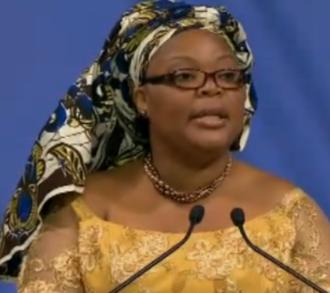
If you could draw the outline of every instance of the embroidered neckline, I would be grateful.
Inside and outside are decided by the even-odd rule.
[[[118,230],[128,229],[137,233],[160,234],[166,235],[171,237],[182,238],[186,232],[167,232],[149,229],[136,228],[131,226],[119,223],[112,221],[105,220],[100,217],[93,212],[87,205],[81,197],[79,197],[71,203],[77,214],[81,217],[81,221],[84,222],[96,221],[105,226]],[[281,213],[281,211],[289,209],[298,199],[303,197],[303,192],[299,187],[295,187],[284,195],[281,201],[270,210],[259,215],[253,218],[246,221],[245,226],[247,230],[256,222],[271,217],[276,214]],[[191,236],[192,238],[215,234],[222,234],[232,232],[239,232],[235,226],[230,226],[228,227],[213,230],[205,231],[194,232]],[[188,228],[188,222],[187,225]]]

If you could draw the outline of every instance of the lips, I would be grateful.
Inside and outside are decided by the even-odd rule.
[[[224,119],[228,118],[228,114],[227,113],[223,108],[218,108],[214,107],[212,108],[205,108],[195,111],[191,116],[192,119],[199,118],[207,116],[216,116],[222,119]]]
[[[225,126],[228,115],[226,111],[222,108],[218,108],[214,107],[212,108],[204,108],[194,112],[192,116],[191,114],[191,119],[201,127],[206,128],[220,128],[224,126]]]

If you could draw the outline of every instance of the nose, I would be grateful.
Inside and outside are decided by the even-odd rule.
[[[204,85],[197,89],[198,95],[201,96],[216,96],[222,94],[223,90],[222,88],[217,85],[215,81],[213,76],[208,76],[205,81]]]

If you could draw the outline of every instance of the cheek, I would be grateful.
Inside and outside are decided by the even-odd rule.
[[[236,119],[241,120],[243,119],[245,112],[245,107],[246,95],[245,91],[242,90],[236,93],[235,92],[230,94],[229,95],[227,100],[228,106],[230,112]]]
[[[230,131],[232,135],[237,136],[242,130],[244,122],[245,116],[245,106],[244,108],[246,98],[245,97],[245,92],[240,92],[242,93],[235,93],[231,95],[228,96],[227,103],[226,102],[228,111],[229,109],[230,125]]]
[[[158,124],[166,121],[167,124],[177,123],[181,123],[186,119],[189,114],[190,109],[193,99],[192,94],[175,89],[167,88],[159,86],[159,89],[155,92],[151,93],[150,97],[148,100],[148,109],[151,123]]]

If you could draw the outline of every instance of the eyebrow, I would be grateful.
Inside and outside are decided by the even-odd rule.
[[[189,61],[198,62],[198,60],[192,57],[188,56],[181,56],[180,55],[176,56],[170,57],[168,61],[177,60],[185,60]],[[235,60],[235,56],[234,56],[230,54],[226,54],[227,55],[218,56],[220,57],[216,58],[216,61],[227,59],[231,59]]]

